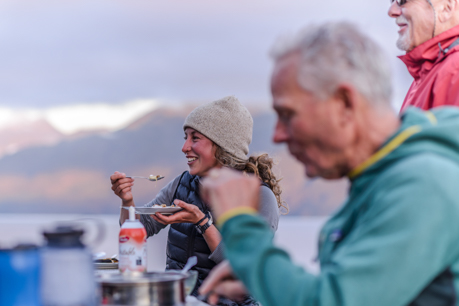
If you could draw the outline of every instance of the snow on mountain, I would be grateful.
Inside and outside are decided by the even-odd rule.
[[[0,185],[4,187],[0,196],[0,212],[18,212],[23,211],[49,213],[115,213],[119,211],[120,201],[110,189],[109,176],[116,170],[132,175],[163,175],[167,178],[156,183],[140,180],[134,185],[135,202],[140,205],[150,201],[167,182],[187,169],[186,159],[181,151],[183,140],[182,124],[188,111],[184,109],[159,108],[139,118],[122,130],[75,134],[69,137],[58,132],[45,122],[38,120],[32,125],[23,125],[23,133],[18,126],[14,136],[11,128],[8,133],[0,134],[0,138],[4,142],[23,139],[30,147],[23,147],[12,155],[4,155],[0,160]],[[278,163],[275,170],[283,178],[281,182],[284,192],[282,196],[289,205],[291,215],[326,215],[333,211],[344,200],[347,184],[343,181],[305,180],[303,167],[291,157],[284,146],[273,145],[271,138],[275,117],[272,112],[254,112],[254,122],[253,141],[250,147],[250,154],[266,152],[273,156]]]
[[[131,101],[118,105],[110,105],[105,103],[87,104],[80,104],[71,106],[55,107],[43,110],[35,109],[24,109],[0,108],[0,158],[6,155],[14,154],[27,148],[39,146],[49,146],[54,145],[65,139],[72,139],[90,136],[96,134],[105,134],[122,129],[159,106],[159,102],[155,100],[140,99]]]

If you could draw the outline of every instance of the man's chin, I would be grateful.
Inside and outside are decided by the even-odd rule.
[[[311,169],[307,167],[306,166],[305,173],[308,178],[321,178],[329,180],[341,179],[344,175],[341,174],[336,171],[329,171],[325,170]]]
[[[310,164],[312,163],[305,164],[303,163],[305,173],[306,177],[311,178],[320,178],[318,177],[324,178],[324,174],[328,171],[323,171],[325,170],[320,168],[315,164]]]
[[[306,177],[311,178],[315,178],[319,177],[319,176],[318,172],[314,169],[311,169],[307,167],[305,167],[305,173]]]
[[[412,49],[410,41],[404,36],[400,36],[396,43],[397,48],[403,51],[409,52]]]

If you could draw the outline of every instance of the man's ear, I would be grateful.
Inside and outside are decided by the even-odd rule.
[[[354,108],[354,89],[350,86],[346,84],[340,84],[336,90],[334,95],[335,99],[336,99],[341,101],[343,107],[347,109],[350,108]]]
[[[343,122],[350,120],[354,115],[355,110],[356,112],[357,103],[358,103],[355,89],[351,86],[346,84],[340,84],[336,90],[333,97],[335,102],[338,110],[340,113],[340,117]]]
[[[439,3],[439,4],[437,8],[437,17],[439,22],[442,23],[446,23],[451,20],[454,16],[458,7],[458,0],[444,0]]]

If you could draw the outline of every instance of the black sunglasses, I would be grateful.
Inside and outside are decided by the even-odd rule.
[[[400,6],[404,5],[407,1],[408,0],[390,0],[392,5],[394,2],[394,1]]]

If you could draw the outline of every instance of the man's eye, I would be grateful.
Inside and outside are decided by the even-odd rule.
[[[280,121],[284,122],[288,121],[291,117],[292,114],[289,112],[282,112],[281,114],[280,112],[278,116]]]

